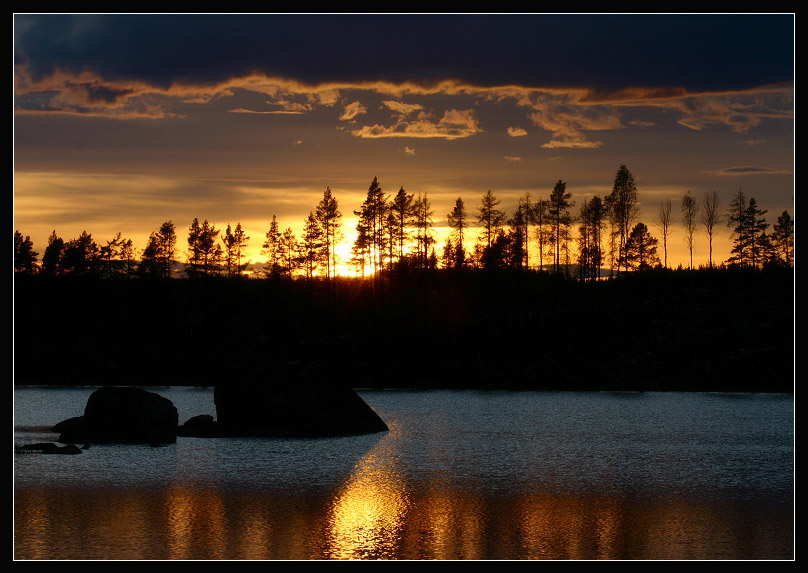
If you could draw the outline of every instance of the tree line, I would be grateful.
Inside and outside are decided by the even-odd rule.
[[[662,201],[654,222],[661,236],[661,243],[639,219],[638,193],[633,174],[622,164],[616,174],[610,195],[585,198],[576,211],[565,181],[558,180],[546,198],[523,194],[510,217],[501,207],[501,201],[488,189],[471,215],[460,196],[446,217],[450,232],[439,257],[435,248],[434,210],[427,194],[407,193],[402,186],[393,196],[386,195],[375,176],[359,209],[353,212],[358,218],[349,264],[357,276],[378,278],[395,269],[537,269],[586,280],[653,268],[668,268],[668,244],[674,223],[672,200]],[[794,265],[794,219],[784,210],[771,228],[755,199],[738,190],[725,212],[721,211],[715,191],[705,193],[699,201],[687,190],[679,206],[692,269],[694,237],[701,227],[707,236],[709,252],[708,267],[729,266],[760,268],[772,265],[790,267]],[[29,237],[14,231],[14,273],[47,275],[82,274],[168,278],[174,275],[179,252],[177,230],[171,220],[149,235],[146,245],[139,254],[131,241],[119,234],[100,245],[86,232],[66,242],[53,231],[40,260]],[[284,231],[274,214],[262,244],[263,276],[277,278],[335,278],[339,262],[336,248],[344,241],[343,216],[330,187],[306,219],[299,239],[289,226]],[[243,277],[247,264],[245,252],[249,241],[240,223],[221,232],[214,224],[195,218],[187,231],[184,272],[189,277],[217,275]],[[724,222],[732,234],[732,251],[724,263],[713,260],[713,240]],[[537,248],[531,263],[531,244]]]

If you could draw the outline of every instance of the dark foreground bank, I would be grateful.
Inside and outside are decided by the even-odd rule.
[[[794,275],[791,269],[718,269],[691,271],[658,270],[621,276],[617,279],[588,283],[536,272],[500,273],[437,271],[421,274],[391,275],[380,281],[349,279],[314,281],[200,279],[132,280],[71,277],[16,277],[14,297],[14,384],[165,385],[221,386],[248,375],[259,376],[270,364],[290,360],[321,365],[329,378],[357,388],[500,388],[548,390],[639,390],[791,392],[794,388]]]

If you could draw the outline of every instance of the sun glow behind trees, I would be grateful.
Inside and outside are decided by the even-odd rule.
[[[489,267],[492,263],[501,268],[532,268],[589,278],[655,265],[691,268],[700,267],[739,261],[730,255],[739,240],[734,229],[726,229],[727,206],[721,205],[715,192],[694,199],[688,191],[673,201],[688,206],[679,217],[670,213],[670,199],[663,200],[662,207],[643,209],[634,176],[623,164],[615,175],[611,193],[574,195],[560,178],[551,191],[529,190],[505,203],[494,191],[457,197],[449,204],[441,194],[436,208],[429,193],[400,188],[389,194],[375,176],[357,211],[345,203],[357,201],[358,193],[337,193],[327,185],[318,203],[311,208],[308,221],[294,221],[273,215],[270,220],[218,223],[195,217],[185,240],[183,225],[176,230],[173,277],[181,266],[194,272],[262,277],[283,272],[290,276],[321,276],[368,277],[391,269],[402,260],[414,268],[443,267]],[[159,247],[157,239],[167,240],[164,231],[175,223],[168,221],[150,235],[144,250],[133,248],[133,240],[119,233],[100,250],[107,261],[122,258],[109,250],[127,243],[127,261],[151,261],[164,270],[158,274],[165,276],[168,256]],[[782,234],[793,228],[793,218],[786,212],[789,219],[779,226],[761,221],[756,228],[763,234],[769,227],[778,243],[769,247],[781,258],[793,257]],[[643,258],[645,246],[655,249],[650,263]],[[758,218],[767,213],[752,203]],[[462,240],[462,257],[458,258],[457,243]],[[507,249],[509,262],[500,261]],[[661,235],[653,236],[648,229],[656,229]],[[680,254],[675,258],[670,256],[672,250]],[[269,246],[271,235],[276,246]]]

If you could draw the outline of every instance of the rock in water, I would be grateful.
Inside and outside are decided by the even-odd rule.
[[[177,409],[170,400],[155,393],[134,387],[104,387],[97,390],[90,396],[86,405],[84,415],[66,420],[56,425],[53,430],[60,432],[59,443],[139,443],[156,444],[176,442],[178,419]]]
[[[70,455],[81,454],[82,450],[73,444],[62,446],[52,443],[36,443],[34,444],[24,445],[19,447],[19,451],[38,452],[45,454],[53,454]]]
[[[387,431],[388,427],[370,406],[350,387],[328,379],[315,367],[292,363],[280,365],[266,379],[232,380],[226,384],[216,386],[214,396],[217,414],[218,435],[223,436],[321,437],[365,434]]]
[[[212,415],[196,415],[177,428],[177,436],[190,437],[218,437],[218,425],[214,420]]]

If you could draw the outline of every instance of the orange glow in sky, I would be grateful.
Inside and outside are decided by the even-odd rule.
[[[447,234],[446,215],[460,196],[472,221],[481,197],[489,188],[501,201],[500,208],[511,214],[522,194],[545,199],[558,179],[566,182],[577,212],[583,199],[609,194],[619,165],[625,164],[636,178],[641,220],[655,237],[659,203],[671,199],[675,226],[680,222],[678,204],[688,190],[696,197],[715,190],[723,211],[740,187],[767,212],[768,223],[794,208],[794,85],[787,36],[779,44],[767,26],[788,31],[790,18],[721,18],[709,20],[719,47],[703,37],[674,53],[663,40],[668,30],[689,30],[689,19],[645,18],[641,28],[631,18],[523,16],[516,18],[463,18],[465,30],[488,30],[487,56],[474,44],[464,46],[451,19],[426,16],[407,20],[408,28],[429,30],[384,48],[385,62],[377,62],[378,46],[335,41],[315,56],[302,38],[354,27],[374,29],[366,18],[207,17],[19,15],[15,16],[14,229],[31,238],[40,256],[52,231],[67,241],[87,231],[101,246],[119,232],[142,250],[149,234],[171,219],[177,228],[178,259],[185,261],[187,230],[194,218],[211,221],[220,230],[240,222],[249,237],[248,259],[262,265],[261,246],[273,215],[300,238],[305,218],[330,186],[343,214],[344,243],[338,248],[344,263],[350,256],[357,211],[374,176],[390,197],[402,186],[409,193],[426,193],[432,204],[438,258]],[[552,38],[515,32],[524,26],[561,32],[571,24],[581,41],[567,50],[578,59],[535,57]],[[770,58],[756,67],[727,60],[726,41],[759,33],[755,55]],[[683,230],[674,229],[668,245],[669,267],[689,264]],[[605,30],[624,25],[646,38],[641,54]],[[721,262],[729,257],[729,229],[720,224],[713,257]],[[702,230],[695,235],[694,265],[707,263],[707,240]],[[604,52],[623,54],[615,70],[594,67]],[[174,40],[177,27],[197,31],[182,47]],[[141,30],[151,28],[150,51],[143,52]],[[403,25],[402,17],[381,20],[386,26]],[[712,62],[722,74],[695,69]],[[243,41],[266,49],[237,50]],[[679,59],[688,62],[686,75],[677,73]],[[736,47],[733,57],[746,57],[745,44]],[[517,61],[522,43],[530,59]],[[738,80],[728,74],[736,67],[743,70]]]

